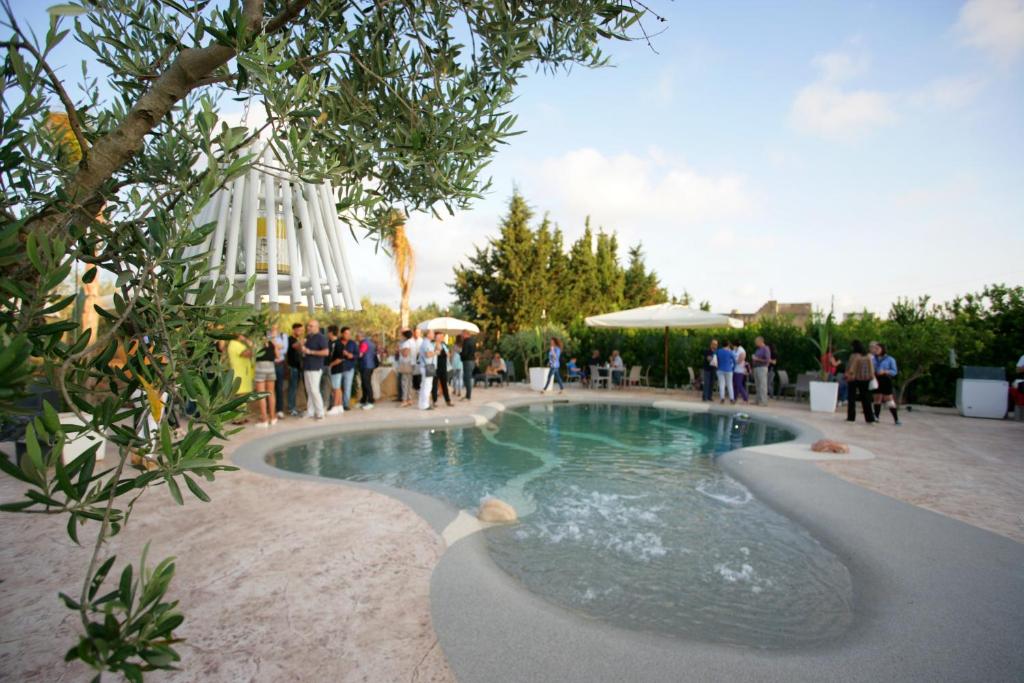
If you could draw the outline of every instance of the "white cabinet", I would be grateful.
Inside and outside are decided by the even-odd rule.
[[[1004,418],[1007,410],[1009,385],[1007,381],[1001,380],[971,379],[957,379],[956,406],[962,416],[996,419]]]

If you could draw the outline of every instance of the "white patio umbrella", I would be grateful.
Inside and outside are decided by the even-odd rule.
[[[430,330],[448,335],[456,335],[462,332],[470,332],[474,334],[478,334],[479,330],[478,326],[471,322],[465,321],[451,317],[438,317],[420,323],[417,327],[424,332]]]
[[[585,321],[587,326],[601,328],[636,328],[641,329],[664,328],[664,385],[667,390],[668,358],[668,333],[670,328],[683,329],[743,328],[743,321],[728,316],[704,311],[677,304],[665,303],[587,317]]]

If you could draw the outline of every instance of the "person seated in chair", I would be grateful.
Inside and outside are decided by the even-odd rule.
[[[576,357],[571,357],[566,367],[568,375],[570,381],[582,379],[582,370],[578,367]]]
[[[614,385],[621,385],[625,374],[625,367],[624,362],[618,350],[613,350],[610,360],[611,377]]]
[[[488,385],[494,382],[503,383],[507,374],[507,366],[504,360],[501,356],[499,352],[495,351],[489,364],[486,370],[486,377]]]

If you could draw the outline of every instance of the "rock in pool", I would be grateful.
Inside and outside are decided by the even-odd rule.
[[[499,499],[493,498],[486,498],[481,503],[477,516],[480,521],[488,523],[508,523],[517,521],[517,515],[515,509],[507,503]]]

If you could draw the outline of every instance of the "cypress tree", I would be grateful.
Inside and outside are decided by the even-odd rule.
[[[534,214],[525,200],[516,190],[509,201],[508,210],[499,227],[499,234],[467,258],[466,265],[455,267],[455,281],[450,286],[457,306],[485,329],[511,333],[545,324],[568,325],[582,317],[614,310],[668,301],[667,294],[653,271],[648,271],[639,244],[629,250],[629,268],[625,269],[619,264],[617,235],[600,230],[595,237],[588,217],[582,234],[566,252],[564,234],[546,215],[534,230],[528,225]]]
[[[617,249],[618,245],[617,238],[614,233],[609,234],[600,229],[597,236],[595,260],[596,264],[598,284],[600,293],[599,301],[603,311],[608,312],[623,308],[624,273],[618,261]]]
[[[493,303],[497,320],[505,329],[514,330],[533,324],[534,314],[539,319],[540,311],[533,300],[537,274],[533,272],[536,259],[535,250],[535,237],[528,224],[533,214],[522,195],[516,189],[509,203],[508,213],[502,220],[498,238],[491,240],[494,272],[498,279],[498,296]]]
[[[668,302],[667,292],[661,285],[656,273],[647,270],[641,244],[638,243],[629,249],[629,263],[624,275],[624,305],[630,308]]]
[[[597,270],[597,265],[595,255],[593,251],[593,237],[588,216],[586,220],[584,233],[571,247],[569,258],[570,262],[571,284],[570,290],[579,316],[586,316],[607,311],[601,311],[601,292]]]

